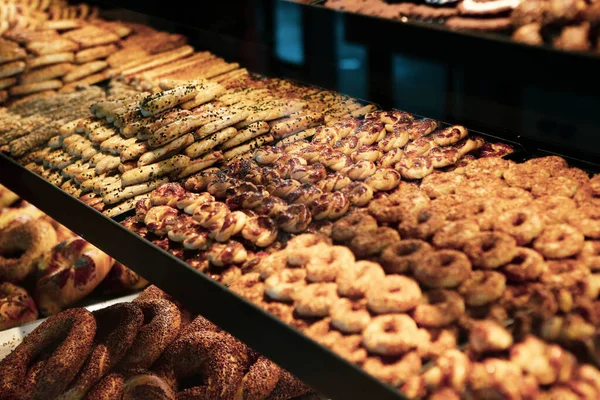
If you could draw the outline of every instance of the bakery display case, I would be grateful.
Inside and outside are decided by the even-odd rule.
[[[598,164],[595,55],[516,43],[509,36],[449,30],[446,25],[471,5],[447,3],[445,22],[407,19],[401,10],[425,20],[435,5],[348,2],[365,8],[336,7],[344,2],[300,2],[256,0],[204,4],[201,16],[137,1],[85,4],[9,2],[2,4],[1,81],[4,107],[0,113],[0,184],[15,193],[10,213],[34,206],[47,214],[15,218],[0,230],[0,278],[28,289],[49,319],[11,331],[26,337],[0,361],[0,397],[148,398],[150,392],[162,398],[364,399],[437,398],[597,398],[600,394],[597,342],[600,252]],[[132,294],[90,314],[79,296],[67,302],[60,288],[67,274],[75,285],[92,279],[100,289],[110,274]],[[53,232],[80,236],[12,248],[22,231],[33,237],[46,223]],[[85,242],[105,258],[69,262],[63,275],[51,268],[55,246],[61,257],[79,257]],[[555,22],[542,21],[540,32],[557,46],[571,33],[549,36]],[[13,279],[11,265],[27,266],[26,276]],[[53,249],[50,256],[24,258],[45,246]],[[60,382],[47,378],[55,364],[62,365]],[[0,311],[15,298],[1,290]],[[392,19],[351,12],[376,9]],[[593,17],[593,4],[582,15]]]

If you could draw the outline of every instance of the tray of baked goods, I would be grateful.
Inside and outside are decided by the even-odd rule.
[[[556,150],[536,143],[477,134],[460,125],[450,125],[397,110],[382,110],[343,95],[279,79],[259,77],[210,53],[196,52],[166,62],[160,56],[125,74],[116,74],[104,88],[82,83],[73,92],[10,100],[0,116],[0,182],[164,291],[327,396],[346,399],[441,398],[599,398],[598,334],[600,182],[593,161],[545,154]],[[94,381],[76,378],[92,373],[82,364],[67,371],[59,385],[44,378],[52,366],[68,361],[70,327],[83,327],[76,334],[93,343],[94,331],[82,332],[98,321],[78,309],[60,313],[1,363],[0,390],[61,395],[72,385],[86,391],[99,381],[116,389],[122,399],[121,383],[126,380],[125,390],[160,391],[164,398],[235,398],[251,363],[239,368],[229,384],[215,378],[222,397],[204,394],[208,388],[188,377],[230,371],[237,361],[204,363],[206,351],[217,349],[199,333],[189,343],[187,333],[133,375],[104,358]],[[0,255],[10,258],[20,225],[1,232]],[[35,247],[33,241],[17,251],[29,254]],[[127,211],[132,214],[116,221],[110,218]],[[290,398],[267,393],[255,398]]]
[[[0,388],[3,398],[28,398],[147,399],[151,397],[174,398],[174,393],[189,399],[224,399],[243,398],[313,400],[321,399],[310,388],[288,372],[219,328],[203,317],[192,313],[153,285],[139,295],[133,295],[83,308],[74,308],[22,327],[0,332]]]
[[[371,0],[318,0],[308,2],[298,1],[302,3],[326,7],[331,9],[371,16],[403,22],[424,22],[438,25],[452,30],[486,34],[488,38],[508,39],[521,44],[550,47],[559,50],[596,53],[597,43],[595,31],[598,20],[598,10],[597,4],[574,1],[561,2],[550,0],[497,0],[491,1],[469,0],[429,0],[415,1]]]

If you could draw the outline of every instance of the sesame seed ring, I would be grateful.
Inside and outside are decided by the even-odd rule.
[[[460,250],[475,237],[480,234],[480,230],[479,226],[475,221],[469,220],[461,220],[458,221],[447,223],[436,232],[433,237],[433,243],[436,247],[443,248],[447,248]]]
[[[382,266],[387,273],[406,273],[412,271],[417,265],[421,264],[428,254],[433,251],[432,247],[428,243],[421,240],[413,239],[408,240],[401,240],[394,243],[384,249],[379,259]]]
[[[332,236],[334,241],[343,243],[352,240],[358,233],[372,231],[378,228],[377,221],[371,216],[363,212],[354,211],[349,214],[336,221],[333,225]]]
[[[435,234],[441,227],[445,225],[446,219],[444,213],[431,209],[422,209],[404,215],[398,227],[398,230],[402,238],[410,238],[426,240]]]
[[[511,210],[499,215],[498,219],[493,224],[494,230],[507,233],[513,237],[519,246],[526,245],[541,234],[544,227],[543,220],[537,211],[530,208],[521,208],[523,209]]]
[[[297,293],[295,300],[295,310],[298,315],[305,317],[324,317],[328,316],[330,312],[330,308],[338,298],[337,293],[337,285],[334,283],[312,283],[307,286]]]
[[[506,277],[501,273],[494,271],[479,271],[472,271],[470,277],[461,284],[458,291],[464,298],[467,305],[472,306],[480,306],[488,304],[500,298],[504,293],[506,286]]]
[[[350,242],[348,245],[350,248],[358,258],[365,258],[371,256],[377,256],[389,246],[401,240],[397,230],[387,227],[380,227],[372,231],[358,233]]]
[[[547,265],[545,264],[544,259],[537,251],[523,247],[518,247],[514,258],[507,264],[503,267],[503,271],[509,280],[518,281],[529,281],[536,280],[547,269]]]
[[[293,301],[297,293],[307,285],[306,280],[307,273],[305,269],[295,268],[294,269],[286,268],[270,276],[265,280],[264,291],[267,296],[274,300],[281,301]]]
[[[361,333],[370,321],[371,317],[367,309],[365,301],[353,301],[349,299],[343,298],[335,302],[330,309],[331,321],[331,325],[335,328],[344,333]]]
[[[86,359],[92,347],[94,336],[96,332],[96,322],[91,313],[81,307],[65,311],[49,318],[37,327],[33,332],[26,336],[16,349],[0,362],[0,398],[55,398],[60,395],[74,378]],[[45,351],[55,347],[49,358],[42,364],[32,387],[25,388],[29,369],[35,358]]]

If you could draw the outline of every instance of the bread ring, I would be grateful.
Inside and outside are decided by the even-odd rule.
[[[389,246],[399,241],[400,237],[397,231],[388,227],[380,227],[372,231],[359,233],[352,239],[348,245],[358,258],[365,258],[371,256],[376,256],[380,254]]]
[[[281,368],[271,361],[263,356],[258,356],[258,359],[252,364],[242,381],[239,389],[238,394],[242,400],[246,400],[265,399],[271,394],[277,385],[281,374]]]
[[[231,240],[225,244],[219,243],[214,243],[206,253],[207,258],[211,264],[217,267],[224,267],[233,264],[241,264],[247,259],[247,251],[241,243]]]
[[[373,175],[366,179],[365,183],[371,187],[375,191],[389,191],[394,189],[400,184],[401,178],[400,174],[396,170],[389,168],[378,168]]]
[[[38,311],[34,301],[24,289],[8,282],[2,282],[0,285],[0,331],[24,324],[36,320],[38,316]]]
[[[141,309],[134,303],[121,303],[93,312],[97,325],[97,332],[92,350],[77,376],[65,392],[61,395],[59,399],[82,399],[92,387],[96,385],[106,373],[118,363],[132,344],[143,322],[144,316]]]
[[[343,298],[335,302],[330,308],[331,320],[331,325],[343,333],[361,333],[368,324],[371,318],[364,301],[361,302]]]
[[[473,306],[480,306],[491,303],[501,297],[506,287],[506,279],[504,275],[495,271],[472,271],[470,277],[461,284],[458,291],[464,297],[466,305]]]
[[[30,334],[26,336],[16,349],[0,362],[0,397],[5,398],[27,398],[38,399],[57,398],[74,378],[86,359],[91,349],[96,329],[96,323],[91,313],[81,308],[68,310],[47,319]],[[55,348],[51,356],[42,363],[31,391],[24,393],[24,382],[31,364],[43,351]]]
[[[344,193],[338,192],[331,193],[323,193],[319,198],[315,199],[311,205],[313,217],[316,220],[330,219],[332,220],[337,219],[344,215],[348,210],[350,206],[350,201]]]
[[[36,283],[35,296],[40,311],[45,315],[53,315],[72,304],[82,299],[94,290],[104,279],[114,263],[112,258],[81,238],[76,238],[69,241],[59,243],[37,263],[40,274]]]
[[[467,220],[458,221],[449,223],[440,228],[433,236],[433,243],[436,247],[456,249],[462,249],[469,241],[477,236],[480,232],[479,226],[475,221]]]
[[[465,304],[461,295],[454,291],[450,290],[432,290],[424,294],[427,301],[425,304],[420,304],[414,309],[413,317],[417,324],[421,326],[434,327],[438,328],[451,324],[464,314],[465,310]]]
[[[393,314],[373,317],[363,332],[363,344],[369,352],[382,355],[400,355],[417,347],[424,337],[419,331],[415,322],[412,318],[405,314]]]
[[[295,269],[287,268],[269,276],[265,281],[265,286],[264,293],[273,300],[282,301],[294,301],[296,294],[306,286],[306,276],[307,274],[305,269]]]
[[[338,272],[336,281],[337,285],[337,291],[340,296],[361,298],[366,296],[367,292],[373,287],[377,287],[386,276],[380,265],[369,261],[359,261],[345,266]]]
[[[592,271],[600,271],[600,241],[586,241],[578,257],[579,260],[588,268]]]
[[[346,176],[339,173],[333,173],[328,175],[316,184],[318,188],[324,192],[324,193],[335,192],[345,188],[352,183],[352,180]]]
[[[417,189],[406,185],[401,185],[395,192],[385,197],[381,197],[369,203],[369,213],[380,222],[387,222],[396,223],[401,221],[403,216],[409,213],[423,209],[429,204],[429,198],[423,193]]]
[[[564,258],[576,255],[580,252],[584,244],[584,236],[576,229],[566,224],[557,224],[546,227],[539,237],[534,242],[532,246],[546,258]]]
[[[306,317],[325,317],[329,315],[331,306],[335,303],[338,298],[337,293],[337,285],[334,283],[314,283],[308,285],[297,293],[294,304],[296,313],[301,316]]]
[[[332,351],[348,361],[354,364],[362,365],[367,358],[368,355],[366,349],[362,345],[362,334],[351,334],[343,336],[333,343],[331,347]]]
[[[393,148],[388,152],[379,160],[378,165],[379,168],[393,168],[404,156],[404,151],[399,148]]]
[[[129,371],[141,368],[147,368],[154,363],[169,344],[175,339],[179,332],[181,321],[181,314],[178,308],[174,304],[167,300],[157,299],[137,302],[144,315],[144,324],[140,327],[139,331],[132,344],[116,367],[116,371]]]
[[[530,209],[521,209],[517,210],[509,211],[500,215],[494,223],[494,230],[507,233],[514,237],[518,245],[526,245],[541,234],[544,227],[542,219],[538,213]]]
[[[242,236],[259,247],[266,247],[272,244],[277,239],[278,231],[276,224],[272,219],[266,216],[256,216],[245,219],[246,221],[241,231]]]
[[[546,271],[547,267],[542,256],[536,251],[523,247],[519,247],[513,259],[503,267],[503,272],[510,280],[519,281],[529,281],[536,280],[540,275]]]
[[[398,230],[402,238],[410,238],[426,240],[435,234],[439,229],[445,225],[446,219],[445,215],[441,212],[430,209],[424,209],[404,214],[400,223],[398,226]]]
[[[270,394],[268,398],[270,400],[286,400],[304,395],[310,393],[312,389],[286,370],[281,370],[279,381],[274,390]]]
[[[413,275],[422,285],[433,288],[453,288],[458,286],[471,275],[471,264],[468,258],[464,253],[454,250],[438,250],[427,254],[422,261],[418,263],[413,269]]]
[[[406,381],[412,376],[416,376],[422,367],[422,362],[416,351],[412,351],[404,355],[400,358],[396,358],[392,361],[381,357],[369,357],[362,366],[366,372],[374,376],[378,379],[384,382],[397,387]],[[452,399],[444,399],[448,400]]]
[[[328,282],[335,281],[339,272],[353,264],[355,260],[353,253],[347,247],[339,246],[318,245],[308,250],[313,254],[305,265],[306,273],[306,279],[310,282]]]
[[[0,281],[19,282],[26,278],[34,269],[36,260],[42,255],[50,250],[56,243],[56,233],[52,225],[45,221],[29,221],[22,224],[0,231]]]
[[[586,237],[594,239],[600,239],[600,213],[599,208],[593,205],[583,205],[578,208],[575,213],[572,213],[572,209],[569,209],[569,213],[566,219],[571,225],[579,229],[582,234]]]
[[[497,268],[511,261],[514,257],[517,251],[516,242],[514,238],[504,233],[496,232],[490,233],[482,233],[472,239],[464,248],[465,253],[470,257],[474,265],[481,268],[490,269]]]
[[[400,275],[388,275],[383,279],[379,285],[373,286],[368,290],[366,294],[368,309],[377,314],[400,313],[408,311],[416,307],[420,302],[422,298],[421,290],[417,282],[410,278]]]
[[[292,233],[299,233],[305,231],[312,220],[312,216],[308,207],[304,204],[291,204],[282,212],[278,216],[276,220],[277,223],[282,230]]]
[[[378,225],[376,220],[368,214],[360,212],[354,211],[340,219],[333,224],[332,237],[334,241],[343,243],[352,240],[358,233],[371,231],[377,229]]]
[[[500,157],[485,157],[474,160],[467,165],[464,169],[464,174],[469,178],[482,175],[489,174],[501,178],[503,175],[504,171],[508,169],[513,162],[507,160]]]
[[[426,242],[419,240],[402,240],[392,244],[384,249],[379,259],[380,262],[385,271],[389,273],[405,273],[413,271],[414,269],[424,261],[433,250],[431,246]]]

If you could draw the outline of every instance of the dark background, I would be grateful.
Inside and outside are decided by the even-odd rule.
[[[104,13],[108,17],[139,20],[163,29],[185,33],[198,49],[209,50],[230,61],[237,61],[251,71],[271,76],[280,76],[331,89],[376,103],[384,107],[394,107],[447,122],[464,124],[473,129],[510,138],[518,137],[532,147],[539,148],[596,163],[600,150],[600,113],[599,80],[600,58],[595,55],[585,55],[517,44],[498,36],[452,32],[432,23],[404,23],[365,16],[342,13],[320,7],[275,0],[237,0],[191,3],[180,2],[177,6],[131,0],[118,2],[120,7],[145,13],[141,14],[114,9]],[[103,2],[103,7],[110,6],[110,2]]]

